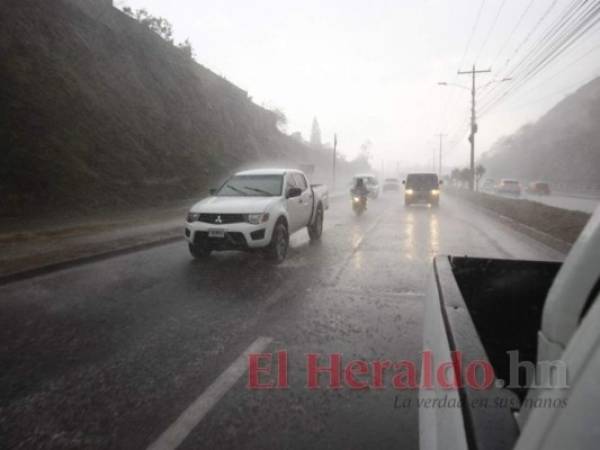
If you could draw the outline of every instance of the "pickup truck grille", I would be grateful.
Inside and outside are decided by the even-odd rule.
[[[227,224],[240,223],[245,222],[244,214],[214,214],[204,213],[199,215],[198,221],[206,223],[215,224]]]

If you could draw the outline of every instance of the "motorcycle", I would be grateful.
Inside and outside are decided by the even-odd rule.
[[[352,198],[352,205],[354,213],[358,216],[359,216],[366,210],[367,204],[367,196],[353,195]]]

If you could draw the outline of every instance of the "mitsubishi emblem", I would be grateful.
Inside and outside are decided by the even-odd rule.
[[[222,224],[222,219],[220,215],[217,215],[216,220],[215,218],[215,223],[218,224]]]

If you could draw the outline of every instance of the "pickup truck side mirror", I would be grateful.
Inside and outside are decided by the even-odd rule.
[[[296,187],[291,187],[293,188],[289,188],[286,195],[286,198],[291,198],[298,197],[302,194],[302,190],[301,189]]]
[[[443,180],[439,180],[439,185],[443,185]]]
[[[213,188],[209,189],[209,194],[211,195],[215,195],[217,191],[217,189],[216,188]]]
[[[404,180],[402,180],[402,184],[405,185],[406,183],[406,181]]]

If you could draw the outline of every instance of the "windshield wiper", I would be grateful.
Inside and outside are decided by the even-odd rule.
[[[244,186],[243,188],[248,190],[263,194],[264,194],[267,196],[273,196],[273,193],[260,189],[247,186]]]
[[[224,187],[228,188],[242,195],[243,196],[248,196],[248,194],[240,189],[237,188],[233,186],[229,185],[225,185]]]

